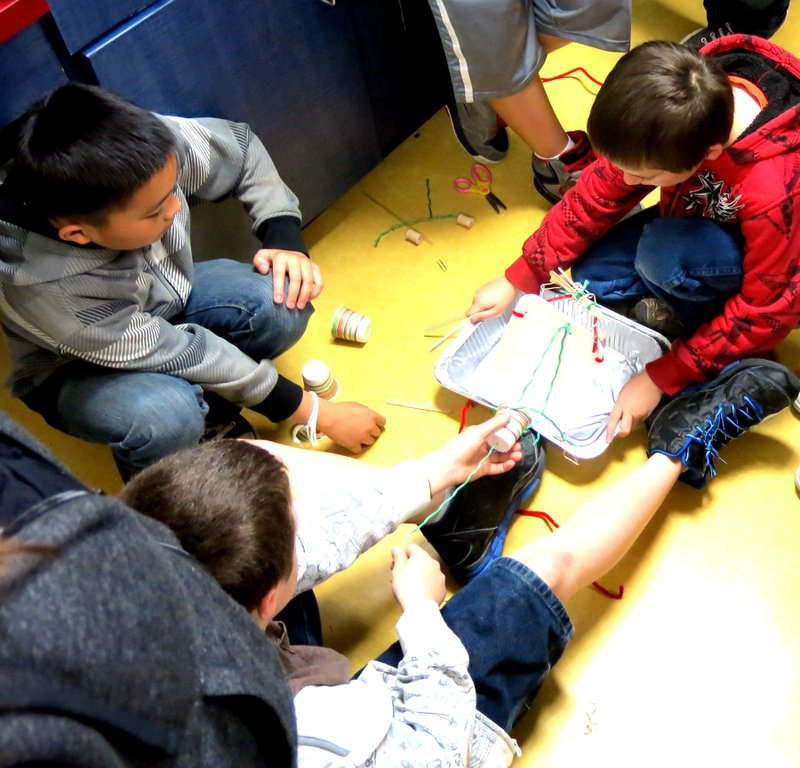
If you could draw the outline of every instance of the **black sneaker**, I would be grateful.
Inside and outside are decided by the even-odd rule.
[[[696,30],[685,37],[680,42],[690,48],[699,49],[716,39],[733,34],[734,31],[729,23],[726,22],[721,25],[712,27],[708,26]]]
[[[452,127],[457,139],[466,152],[476,160],[488,164],[494,164],[505,158],[509,147],[509,142],[506,128],[500,125],[498,117],[491,105],[485,102],[475,102],[470,104],[458,103],[448,103],[446,107]]]
[[[576,184],[582,170],[597,158],[587,136],[584,131],[571,131],[567,134],[575,142],[575,146],[555,159],[544,160],[533,153],[531,163],[533,174],[533,184],[536,190],[552,204],[559,202],[566,192]]]
[[[684,391],[661,406],[649,420],[648,454],[661,453],[681,460],[686,469],[679,479],[697,488],[701,488],[717,474],[716,463],[720,448],[765,419],[791,405],[800,393],[800,378],[780,364],[768,360],[748,359],[729,364],[714,380]]]
[[[438,522],[423,527],[422,532],[439,554],[455,579],[463,584],[478,575],[500,556],[510,523],[516,510],[522,506],[539,484],[545,465],[545,449],[529,432],[521,441],[523,457],[511,470],[505,473],[481,478],[467,485],[452,499],[443,516]]]

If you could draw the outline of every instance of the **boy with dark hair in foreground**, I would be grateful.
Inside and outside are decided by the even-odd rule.
[[[654,41],[638,46],[619,60],[596,97],[589,116],[588,133],[599,158],[584,170],[574,189],[544,219],[538,230],[524,243],[522,256],[502,276],[479,289],[466,313],[475,321],[499,314],[515,300],[517,291],[537,292],[553,269],[572,267],[572,277],[607,306],[634,310],[637,320],[676,338],[670,351],[650,363],[622,389],[608,422],[607,439],[625,435],[650,415],[663,398],[710,379],[731,362],[770,351],[798,325],[800,314],[800,186],[796,182],[800,161],[800,63],[792,54],[766,41],[742,35],[728,35],[709,44],[699,52],[675,43]],[[660,188],[660,204],[619,223],[655,187]]]
[[[574,512],[558,529],[499,559],[488,540],[472,579],[440,610],[446,587],[437,563],[416,545],[392,549],[392,587],[404,613],[396,626],[400,641],[350,681],[348,663],[331,650],[290,647],[281,628],[271,620],[297,591],[308,589],[354,561],[358,554],[409,517],[415,485],[427,474],[431,494],[468,476],[469,466],[487,452],[486,440],[509,416],[500,414],[417,463],[373,472],[374,478],[339,490],[318,482],[304,497],[293,516],[283,467],[254,444],[229,441],[202,446],[171,456],[142,472],[123,490],[123,498],[135,509],[164,522],[277,643],[294,691],[300,766],[507,765],[520,750],[507,733],[534,697],[550,667],[557,661],[574,630],[562,602],[609,570],[632,545],[683,471],[704,482],[715,473],[714,459],[723,444],[790,404],[800,390],[800,379],[776,363],[753,360],[733,366],[716,380],[665,405],[652,422],[648,462]],[[520,464],[508,473],[481,479],[461,490],[436,524],[458,533],[460,520],[475,499],[494,495],[494,510],[483,519],[487,528],[518,505]],[[539,477],[530,462],[530,437],[523,436],[522,475]],[[275,535],[278,529],[297,534],[294,547],[290,537]],[[292,449],[277,447],[290,465]],[[446,547],[440,553],[447,564],[453,552]]]
[[[310,303],[324,288],[320,269],[309,259],[302,237],[298,201],[282,180],[261,142],[246,125],[213,118],[189,119],[157,116],[97,87],[68,83],[31,108],[22,123],[18,153],[0,190],[0,315],[13,352],[11,391],[55,427],[84,439],[108,444],[124,477],[176,449],[197,443],[206,433],[232,424],[247,426],[237,413],[247,406],[276,421],[308,422],[310,418],[335,442],[357,453],[380,436],[385,419],[360,404],[321,402],[278,374],[271,360],[293,345],[301,336],[313,311]],[[190,207],[232,196],[241,201],[252,220],[252,232],[263,242],[251,265],[223,259],[193,264],[190,231]]]

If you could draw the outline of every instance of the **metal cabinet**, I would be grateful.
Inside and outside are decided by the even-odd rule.
[[[339,0],[334,5],[315,0],[175,0],[50,0],[50,27],[59,39],[43,46],[58,67],[59,55],[71,78],[96,83],[121,94],[146,109],[185,116],[217,116],[249,123],[266,145],[284,179],[299,196],[305,222],[310,221],[363,176],[443,104],[448,85],[446,69],[427,0]],[[35,56],[38,49],[26,45],[18,63],[24,70],[18,78],[3,62],[4,48],[24,34],[27,38],[42,34],[37,25],[0,46],[0,76],[15,99],[1,99],[5,125],[34,98],[65,79],[62,69],[56,78]]]
[[[0,44],[0,127],[12,122],[25,110],[30,103],[51,89],[65,82],[67,78],[59,58],[49,40],[42,22],[36,21]]]

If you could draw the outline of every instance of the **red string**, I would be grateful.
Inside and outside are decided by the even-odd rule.
[[[466,420],[469,409],[475,405],[475,402],[470,399],[468,399],[462,409],[461,414],[460,423],[458,431],[459,435],[465,427]]]
[[[560,79],[567,78],[571,75],[577,72],[581,73],[598,86],[603,86],[602,82],[597,80],[582,67],[576,67],[568,71],[551,77],[541,77],[542,82],[548,82]]]
[[[547,524],[551,531],[556,529],[560,526],[551,516],[544,512],[521,509],[517,509],[517,513],[524,516],[534,517],[542,520]],[[620,585],[616,593],[610,591],[597,582],[593,582],[592,586],[602,594],[611,599],[622,599],[624,591],[624,585]]]

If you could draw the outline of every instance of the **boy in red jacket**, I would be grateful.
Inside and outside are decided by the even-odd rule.
[[[588,119],[588,132],[599,158],[585,170],[576,186],[548,215],[524,245],[522,256],[499,278],[479,288],[466,314],[475,322],[501,313],[514,301],[518,290],[536,293],[552,269],[572,267],[572,276],[609,307],[634,308],[637,320],[677,337],[669,351],[625,385],[608,420],[607,439],[626,435],[652,413],[664,395],[674,395],[691,385],[705,382],[731,362],[771,350],[798,325],[800,311],[800,61],[786,51],[762,39],[735,34],[714,41],[698,52],[679,44],[657,41],[642,44],[621,58],[599,92]],[[656,186],[661,190],[660,204],[618,223]]]

